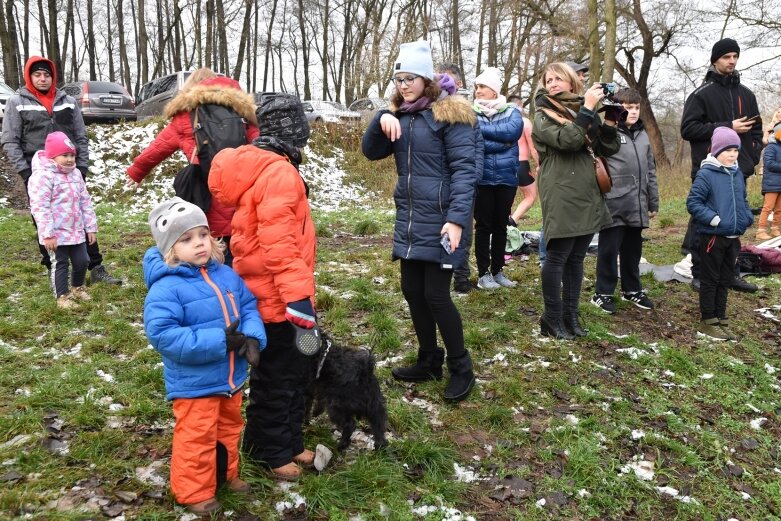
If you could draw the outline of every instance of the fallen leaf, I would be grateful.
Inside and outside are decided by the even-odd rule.
[[[759,446],[758,442],[755,439],[751,438],[745,438],[741,441],[741,445],[744,449],[751,450],[757,449]]]
[[[130,491],[120,491],[122,490],[114,492],[115,496],[119,499],[124,503],[128,504],[132,503],[138,499],[138,495],[134,492]]]

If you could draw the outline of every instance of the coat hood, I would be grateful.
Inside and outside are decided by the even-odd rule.
[[[469,101],[460,96],[455,96],[447,95],[433,103],[431,107],[434,120],[441,123],[450,124],[466,124],[472,126],[476,125],[476,115]],[[394,113],[398,111],[399,107],[391,105],[389,110]]]
[[[200,83],[188,89],[179,92],[164,108],[164,117],[171,118],[176,114],[182,112],[193,112],[199,105],[208,104],[215,104],[225,106],[234,110],[243,118],[253,125],[257,125],[256,108],[254,96],[243,91],[233,79],[221,77],[217,77]]]
[[[289,163],[288,159],[284,156],[274,152],[261,149],[254,145],[245,145],[240,147],[224,149],[213,157],[209,178],[209,187],[212,195],[225,205],[238,208],[241,197],[254,185],[256,181],[269,166],[277,162]],[[233,165],[241,165],[241,169],[234,168]]]
[[[712,64],[708,69],[705,76],[704,83],[706,83],[710,81],[718,83],[725,86],[732,85],[740,85],[740,74],[738,71],[734,71],[730,74],[726,75],[719,73]]]
[[[718,159],[709,153],[706,157],[701,163],[701,168],[707,168],[718,171],[725,174],[729,172],[736,173],[738,170],[738,163],[730,167],[724,165],[718,161]]]
[[[40,62],[46,62],[49,66],[52,72],[52,86],[49,92],[55,89],[58,80],[55,65],[51,60],[40,56],[31,56],[26,62],[24,70],[25,87],[32,92],[37,92],[31,81],[31,74],[30,70],[33,64]]]
[[[144,280],[148,289],[161,279],[169,275],[175,275],[187,278],[199,278],[199,267],[185,263],[172,267],[165,263],[163,257],[158,248],[155,246],[148,249],[144,256],[143,263]],[[207,264],[207,270],[210,272],[217,268],[214,261],[210,260]]]

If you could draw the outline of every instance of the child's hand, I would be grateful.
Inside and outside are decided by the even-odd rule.
[[[239,319],[235,319],[225,330],[226,340],[226,351],[230,352],[241,348],[246,341],[246,337],[243,333],[235,331],[239,325]]]
[[[239,356],[244,356],[253,368],[257,368],[260,361],[260,346],[258,340],[252,337],[247,337],[246,341],[242,347],[238,351]]]
[[[44,239],[44,244],[45,248],[49,251],[56,251],[57,247],[57,238],[55,237],[50,237],[52,238],[48,238]]]
[[[88,232],[87,235],[87,241],[89,245],[95,244],[96,240],[96,233],[92,232]]]

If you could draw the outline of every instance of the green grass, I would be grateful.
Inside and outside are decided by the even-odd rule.
[[[594,283],[594,258],[587,258],[581,314],[591,334],[578,342],[546,342],[538,337],[537,319],[542,307],[537,260],[510,263],[505,272],[521,285],[494,293],[478,292],[454,300],[463,317],[466,346],[472,351],[479,383],[468,401],[449,405],[441,398],[447,380],[408,385],[392,380],[390,368],[413,360],[417,342],[399,286],[398,264],[389,260],[394,216],[389,200],[395,178],[392,160],[369,164],[359,156],[360,131],[326,126],[317,128],[311,145],[324,154],[336,136],[346,148],[343,165],[352,180],[380,194],[370,209],[314,214],[318,234],[317,301],[322,326],[341,343],[371,348],[379,364],[377,372],[388,406],[390,447],[377,453],[356,446],[337,456],[322,474],[310,472],[288,492],[273,484],[257,467],[243,462],[242,474],[255,488],[247,498],[222,490],[218,496],[234,519],[247,513],[260,519],[293,519],[293,512],[278,514],[275,505],[296,493],[305,499],[308,519],[449,520],[448,508],[479,519],[779,519],[781,515],[779,389],[781,362],[778,325],[759,317],[753,309],[780,304],[781,276],[753,280],[764,287],[757,295],[730,293],[729,310],[735,330],[745,336],[738,344],[709,344],[695,339],[693,332],[698,316],[697,297],[688,287],[642,279],[658,310],[647,313],[619,301],[617,315],[607,316],[586,302]],[[92,286],[93,300],[76,313],[57,310],[38,260],[28,215],[0,208],[0,233],[5,239],[5,262],[0,267],[0,421],[0,519],[78,520],[102,516],[97,500],[114,507],[118,491],[135,491],[141,499],[125,508],[125,519],[174,520],[182,516],[165,487],[142,481],[136,471],[160,461],[159,475],[167,479],[173,419],[164,391],[159,355],[147,346],[142,324],[144,289],[140,263],[150,241],[144,215],[127,215],[120,199],[100,204],[101,246],[110,269],[125,280],[123,287]],[[661,171],[662,210],[646,235],[644,257],[659,265],[680,260],[680,241],[688,216],[683,205],[690,182],[687,168]],[[337,441],[326,418],[320,417],[306,428],[307,446],[321,443],[335,449]],[[654,476],[649,482],[621,470],[635,459],[653,462]],[[512,495],[504,483],[512,479],[530,482],[530,491]],[[542,218],[536,205],[521,226],[537,230]],[[479,476],[469,483],[454,479],[454,464]],[[666,485],[695,500],[688,503],[656,491]],[[54,454],[46,446],[51,438],[67,444],[67,454]],[[759,201],[757,181],[748,183],[752,204]],[[740,476],[725,470],[731,464],[744,470]],[[758,430],[751,427],[752,420],[767,418]],[[3,445],[20,436],[19,445]]]

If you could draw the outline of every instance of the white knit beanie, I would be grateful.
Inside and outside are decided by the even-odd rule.
[[[418,75],[433,80],[434,75],[433,64],[429,42],[420,39],[420,41],[405,43],[401,44],[398,55],[393,68],[393,73],[405,72]]]
[[[495,92],[497,96],[501,95],[500,89],[501,91],[502,82],[500,70],[494,67],[489,67],[484,70],[482,74],[478,75],[474,80],[475,85],[481,84],[486,86]]]

